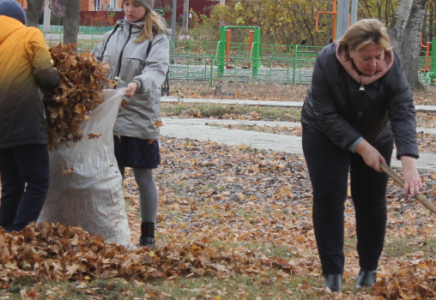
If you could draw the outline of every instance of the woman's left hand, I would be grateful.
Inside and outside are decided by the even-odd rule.
[[[416,159],[411,157],[403,156],[401,158],[402,164],[402,168],[404,184],[404,190],[406,198],[409,196],[415,197],[414,196],[419,193],[419,192],[422,187],[422,183],[418,171],[416,167]]]
[[[135,82],[130,83],[127,87],[127,88],[125,92],[125,96],[129,98],[133,96],[135,93],[138,87],[138,84]]]

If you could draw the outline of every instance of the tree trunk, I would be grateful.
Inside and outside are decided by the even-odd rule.
[[[404,45],[408,45],[407,47],[403,47],[402,56],[406,76],[413,90],[423,89],[424,88],[420,81],[418,76],[419,68],[419,59],[420,41],[425,14],[425,10],[426,6],[428,0],[414,0],[410,14],[409,19],[404,30]]]
[[[188,31],[189,19],[189,0],[184,0],[183,11],[183,31],[186,32]]]
[[[398,6],[392,23],[389,29],[389,33],[392,45],[395,50],[400,54],[402,53],[403,43],[403,33],[406,25],[409,19],[410,14],[412,6],[413,0],[401,0]]]
[[[64,44],[77,43],[77,36],[79,31],[80,15],[80,0],[69,0],[66,6],[65,11],[64,34]]]
[[[42,14],[42,9],[44,2],[44,0],[35,0],[31,1],[26,1],[28,2],[27,17],[27,26],[32,27],[38,27],[39,21]]]

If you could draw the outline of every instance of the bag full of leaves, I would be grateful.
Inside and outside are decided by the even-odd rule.
[[[105,101],[94,108],[89,114],[90,120],[80,123],[76,131],[84,135],[82,140],[72,143],[58,143],[56,149],[49,150],[50,160],[50,185],[44,206],[37,223],[46,221],[81,227],[92,234],[100,235],[104,238],[130,249],[135,247],[131,244],[130,235],[130,230],[125,209],[124,195],[121,176],[114,153],[113,134],[113,128],[122,99],[126,88],[122,89],[108,89],[103,91]]]
[[[64,45],[60,44],[49,49],[54,63],[61,76],[61,85],[54,91],[43,91],[48,131],[48,141],[50,160],[50,186],[44,207],[38,222],[46,221],[81,227],[90,233],[95,234],[128,248],[132,248],[129,225],[125,211],[124,195],[121,183],[122,179],[118,169],[114,154],[113,135],[112,131],[125,89],[113,90],[103,90],[104,86],[114,86],[116,82],[107,80],[106,76],[111,66],[105,63],[98,63],[96,58],[88,53],[78,55],[74,50],[75,44]]]
[[[88,52],[78,55],[74,50],[76,46],[72,44],[65,45],[59,44],[49,49],[55,67],[61,75],[61,82],[60,87],[52,91],[43,91],[44,96],[43,100],[45,108],[48,132],[48,141],[49,149],[56,148],[59,143],[77,142],[81,140],[83,136],[83,132],[79,128],[80,123],[90,119],[89,114],[100,104],[104,101],[104,96],[102,91],[105,85],[111,87],[116,86],[116,81],[109,81],[106,77],[111,66],[103,62],[99,63],[95,57]]]

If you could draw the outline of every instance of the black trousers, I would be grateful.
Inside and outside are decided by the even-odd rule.
[[[44,204],[49,185],[49,159],[47,145],[28,145],[4,149],[0,149],[0,169],[2,188],[0,215],[0,226],[6,229],[8,232],[21,230],[30,223],[37,220]]]
[[[383,247],[385,236],[387,218],[386,201],[385,197],[388,177],[385,173],[380,173],[367,166],[359,154],[344,150],[336,145],[324,134],[302,130],[303,149],[306,160],[313,189],[313,221],[316,240],[322,267],[322,275],[337,274],[343,274],[345,260],[343,251],[344,241],[344,204],[347,194],[348,174],[350,170],[351,189],[352,197],[355,208],[357,243],[357,249],[359,256],[359,262],[361,269],[370,270],[376,270]],[[393,141],[376,148],[389,164],[393,149]]]

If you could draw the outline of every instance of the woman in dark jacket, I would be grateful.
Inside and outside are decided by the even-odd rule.
[[[302,110],[303,140],[303,148],[313,188],[313,218],[315,235],[322,266],[322,272],[325,277],[323,288],[341,292],[342,276],[344,265],[344,204],[347,193],[348,169],[350,172],[352,197],[355,208],[356,219],[357,249],[359,256],[360,271],[356,286],[358,288],[371,286],[375,283],[377,266],[383,247],[387,218],[385,195],[388,177],[380,169],[381,161],[389,165],[393,149],[394,139],[397,148],[396,157],[402,161],[405,196],[414,196],[421,187],[420,176],[416,167],[418,152],[416,134],[415,111],[410,87],[404,74],[400,58],[392,51],[386,29],[381,22],[375,19],[363,19],[351,26],[340,40],[325,47],[319,54],[316,62],[311,86]]]

